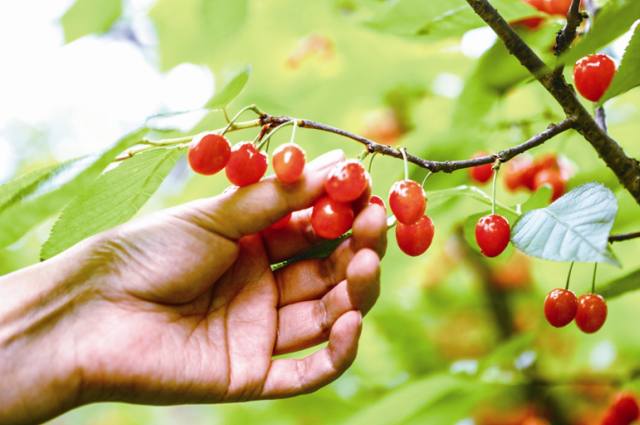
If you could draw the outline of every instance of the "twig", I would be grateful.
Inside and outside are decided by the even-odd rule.
[[[542,144],[553,137],[572,128],[574,123],[570,118],[555,125],[550,125],[548,129],[523,143],[495,154],[467,160],[439,162],[427,160],[407,153],[407,161],[426,169],[433,173],[440,172],[450,173],[457,170],[493,163],[498,159],[503,162],[507,161],[516,156]],[[356,134],[334,127],[308,120],[298,119],[298,127],[320,130],[340,135],[356,141],[366,146],[369,152],[402,159],[403,155],[400,151],[389,146],[379,144]],[[263,125],[272,124],[281,125],[294,119],[290,117],[263,115],[262,120]]]
[[[609,236],[609,241],[610,243],[629,240],[637,238],[640,238],[640,232],[636,232],[634,233],[618,234]]]

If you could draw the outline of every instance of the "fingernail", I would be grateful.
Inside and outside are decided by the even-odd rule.
[[[363,316],[361,311],[358,310],[359,316],[360,316],[359,325],[363,324],[362,323]]]
[[[344,159],[344,154],[342,150],[338,149],[326,153],[318,157],[314,160],[308,164],[308,167],[316,171],[320,171],[324,169],[333,167],[335,164]]]

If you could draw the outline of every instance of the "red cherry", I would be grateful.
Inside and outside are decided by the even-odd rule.
[[[382,206],[386,213],[387,209],[386,206],[383,200],[383,199],[376,195],[372,195],[369,201],[370,204],[376,204]]]
[[[351,228],[354,217],[354,213],[350,204],[340,202],[336,201],[328,196],[324,196],[317,201],[314,205],[311,218],[311,223],[314,230],[319,236],[328,239],[334,239],[342,235]]]
[[[339,202],[350,202],[356,200],[363,192],[368,182],[367,173],[362,165],[357,160],[349,160],[338,164],[332,169],[325,183],[325,190],[331,198]]]
[[[358,198],[350,203],[354,211],[354,215],[358,215],[361,211],[369,205],[371,196],[371,179],[369,173],[366,173],[367,179],[367,183],[364,190]]]
[[[289,214],[280,220],[270,226],[269,229],[276,230],[284,228],[289,222],[290,221],[292,217],[292,213],[289,213]]]
[[[477,223],[475,231],[476,240],[484,255],[491,258],[498,256],[505,250],[510,240],[510,227],[507,219],[499,215],[491,214],[481,218]]]
[[[544,9],[546,12],[552,15],[561,15],[565,17],[567,16],[570,7],[573,0],[545,0]],[[579,8],[582,8],[582,0]]]
[[[615,414],[612,410],[607,410],[604,414],[602,418],[599,423],[601,425],[628,425],[631,423],[626,423],[621,421]]]
[[[556,200],[563,195],[566,187],[566,182],[562,177],[560,171],[553,169],[544,169],[537,173],[534,179],[534,187],[537,189],[546,184],[552,187],[553,193],[552,198],[552,202]]]
[[[609,56],[602,54],[597,54],[584,57],[576,62],[573,73],[573,76],[577,90],[584,98],[593,102],[597,102],[604,94],[608,88],[616,72],[616,64]]]
[[[577,326],[585,333],[593,333],[599,330],[603,325],[607,316],[607,306],[604,298],[596,294],[591,293],[583,295],[578,298],[578,306],[577,313],[575,318]]]
[[[229,142],[225,137],[212,133],[205,133],[195,137],[189,145],[188,160],[190,166],[194,172],[205,175],[212,175],[222,170],[227,164],[230,158],[231,146]]]
[[[276,175],[279,180],[285,183],[293,183],[301,176],[306,162],[305,152],[297,145],[293,143],[288,143],[280,146],[275,150],[272,156],[273,168]]]
[[[417,182],[410,180],[402,180],[395,182],[390,191],[389,198],[389,203],[391,210],[394,214],[398,222],[408,225],[416,223],[423,215],[426,208],[426,202],[424,190]]]
[[[544,6],[545,0],[523,0],[524,2],[529,4],[535,8],[540,11],[545,11],[545,4]]]
[[[640,408],[636,397],[634,394],[627,392],[623,392],[616,394],[609,410],[619,419],[620,423],[629,424],[640,417]]]
[[[434,234],[434,226],[433,222],[429,216],[423,215],[417,222],[411,225],[406,225],[400,222],[397,224],[396,231],[396,237],[399,248],[406,254],[410,256],[418,256],[425,252],[428,249],[432,242]]]
[[[520,187],[527,187],[525,180],[525,175],[532,165],[532,161],[530,157],[526,156],[525,157],[511,160],[504,166],[503,174],[506,187],[511,191],[513,191]]]
[[[532,30],[536,29],[541,26],[541,25],[544,21],[544,18],[537,17],[533,17],[531,18],[527,18],[516,21],[510,24],[513,26],[521,25],[526,27]]]
[[[578,307],[578,302],[576,296],[572,291],[564,289],[555,289],[546,296],[544,303],[544,313],[547,320],[551,325],[558,328],[563,327],[570,323],[575,318]]]
[[[469,168],[470,178],[475,181],[479,183],[483,184],[489,181],[493,177],[492,163],[488,163],[490,164],[486,164]],[[485,152],[479,152],[474,154],[472,158],[474,159],[490,155],[489,153]]]
[[[268,163],[268,158],[265,152],[257,150],[252,142],[242,142],[233,146],[228,164],[225,169],[225,173],[229,181],[236,186],[243,187],[258,182],[264,175],[267,169]]]

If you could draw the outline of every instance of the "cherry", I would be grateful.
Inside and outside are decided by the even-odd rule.
[[[356,200],[363,192],[368,182],[367,173],[362,165],[357,160],[349,160],[338,164],[337,163],[331,171],[325,183],[325,190],[330,197],[336,201],[341,202],[350,202]]]
[[[223,136],[213,133],[204,133],[195,137],[189,145],[188,158],[188,163],[194,172],[205,175],[212,175],[222,170],[227,164],[230,158],[231,146],[228,140]]]
[[[269,163],[269,159],[264,151],[258,151],[252,142],[240,142],[231,149],[231,156],[227,165],[224,171],[230,182],[240,187],[247,186],[251,184],[259,182],[262,177],[267,171],[267,166]]]
[[[573,0],[544,0],[544,10],[551,15],[561,15],[565,17],[567,16],[570,7]],[[579,8],[582,8],[582,0]]]
[[[513,159],[506,163],[503,172],[505,185],[511,192],[521,187],[527,187],[525,180],[525,175],[532,166],[533,162],[530,157],[526,156],[522,158]]]
[[[604,94],[608,88],[616,72],[616,64],[609,56],[602,54],[595,54],[584,57],[576,62],[573,73],[573,76],[577,90],[584,98],[593,102],[597,102]]]
[[[389,198],[389,206],[399,222],[408,225],[416,223],[423,215],[426,208],[426,202],[424,190],[417,182],[410,180],[402,180],[395,182],[390,191]]]
[[[570,323],[576,316],[578,306],[578,302],[575,293],[566,289],[554,289],[546,296],[544,303],[544,313],[547,320],[551,325],[558,328],[563,327]]]
[[[492,163],[488,163],[490,164],[486,164],[469,168],[470,178],[475,181],[479,183],[483,184],[489,181],[493,177]],[[486,152],[479,152],[474,154],[472,158],[474,159],[490,155]]]
[[[314,203],[311,219],[311,223],[314,230],[319,236],[328,239],[334,239],[342,235],[351,228],[354,217],[354,213],[350,204],[339,202],[328,196],[324,196]]]
[[[534,187],[537,189],[546,184],[552,187],[553,193],[552,198],[552,202],[556,200],[563,195],[566,186],[566,182],[562,177],[560,170],[550,169],[544,169],[537,173],[534,179]]]
[[[272,156],[273,168],[276,175],[279,180],[285,183],[293,183],[301,176],[306,162],[305,152],[297,145],[293,143],[288,143],[280,146],[275,150]]]
[[[434,234],[434,226],[433,222],[429,216],[423,215],[417,222],[411,225],[406,225],[400,222],[397,224],[396,231],[396,237],[399,248],[406,254],[410,256],[418,256],[425,252],[428,249],[432,242]]]
[[[577,326],[585,333],[593,333],[599,330],[603,325],[607,316],[607,306],[604,298],[596,294],[591,293],[582,295],[578,299],[578,304],[577,313],[575,318]]]
[[[615,395],[610,410],[619,421],[619,423],[627,424],[631,424],[632,422],[640,417],[640,408],[636,397],[634,394],[627,392],[622,392]]]
[[[280,220],[270,226],[269,229],[276,230],[284,228],[289,222],[290,221],[292,217],[292,213],[289,213],[289,214]]]
[[[382,206],[386,213],[387,210],[386,205],[383,200],[383,199],[376,195],[372,195],[369,201],[370,204],[376,204]]]
[[[356,216],[365,208],[370,204],[371,192],[371,179],[369,173],[366,173],[367,179],[367,183],[364,190],[358,198],[350,203],[353,209]]]
[[[529,4],[535,8],[539,11],[545,11],[545,0],[521,0]]]
[[[477,224],[475,231],[476,240],[484,255],[491,258],[498,256],[505,250],[510,240],[510,227],[507,219],[499,215],[491,214],[480,218]]]

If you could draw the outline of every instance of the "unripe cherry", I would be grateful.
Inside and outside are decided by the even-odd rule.
[[[225,173],[229,181],[236,186],[243,187],[258,182],[264,175],[267,169],[268,163],[268,158],[265,152],[257,150],[252,142],[242,142],[233,146],[228,164],[225,168]]]
[[[288,143],[280,146],[275,150],[272,156],[273,168],[276,175],[279,180],[285,183],[292,183],[299,179],[303,172],[306,160],[305,152],[297,145],[293,143]]]
[[[190,166],[194,172],[204,175],[212,175],[222,170],[227,164],[230,158],[231,146],[228,140],[223,136],[213,133],[204,133],[195,137],[190,144],[187,158]]]

